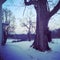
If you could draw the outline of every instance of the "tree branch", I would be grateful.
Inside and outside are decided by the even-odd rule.
[[[49,17],[53,16],[60,8],[60,0],[58,3],[51,12],[50,11]]]
[[[23,25],[24,26],[29,29],[30,28],[26,25],[28,24],[22,23]]]
[[[24,0],[25,5],[29,6],[28,5],[36,4],[38,2],[35,0],[30,0],[28,3],[27,0]]]
[[[31,1],[27,2],[27,0],[24,0],[25,5],[31,5],[33,3]]]

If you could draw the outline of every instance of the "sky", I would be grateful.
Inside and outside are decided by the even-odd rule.
[[[13,13],[16,19],[16,23],[17,23],[19,24],[16,24],[16,30],[15,28],[16,33],[22,33],[20,32],[25,33],[26,33],[26,28],[22,28],[20,24],[21,22],[22,20],[22,22],[26,22],[26,18],[25,20],[26,17],[28,20],[27,16],[31,18],[32,21],[36,22],[36,12],[33,5],[29,6],[25,6],[24,1],[25,0],[8,0],[3,4],[2,8],[3,7],[5,10],[6,8],[11,10]],[[50,19],[48,26],[50,30],[54,30],[60,28],[60,22],[59,24],[60,21],[60,17],[59,19],[60,15],[56,14]],[[56,4],[57,4],[58,0],[53,0],[54,1],[51,3],[49,3],[50,9],[51,11]],[[60,10],[57,12],[60,13]],[[53,1],[51,0],[49,0],[51,1]],[[53,4],[54,4],[54,5],[53,6]],[[20,23],[19,23],[19,22],[20,22]]]

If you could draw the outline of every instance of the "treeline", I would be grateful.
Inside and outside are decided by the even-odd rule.
[[[29,39],[28,34],[10,34],[9,33],[8,38],[15,39],[27,40]],[[35,36],[35,34],[31,34],[30,36],[31,40],[33,40]]]
[[[15,39],[28,40],[29,39],[28,34],[10,34],[9,33],[8,38]],[[58,30],[51,31],[51,37],[54,38],[60,38],[60,29],[56,29]],[[30,34],[31,41],[32,40],[35,38],[35,34]]]

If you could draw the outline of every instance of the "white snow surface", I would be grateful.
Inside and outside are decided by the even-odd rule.
[[[12,43],[12,42],[13,41],[8,39],[6,45],[5,46],[1,46],[0,44],[0,55],[3,59],[4,60],[60,60],[60,39],[52,39],[52,41],[53,42],[49,43],[49,47],[51,48],[51,51],[47,51],[43,52],[36,50],[29,46],[31,46],[33,42],[34,41],[28,41],[16,42]],[[0,60],[2,60],[1,58]]]

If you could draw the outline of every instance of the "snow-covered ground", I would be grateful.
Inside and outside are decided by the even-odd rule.
[[[1,57],[5,60],[60,60],[60,39],[52,39],[54,40],[50,43],[49,44],[49,45],[51,49],[51,51],[39,52],[41,51],[36,50],[31,47],[30,47],[33,42],[34,41],[25,41],[12,43],[12,40],[7,40],[7,44],[4,46],[0,46],[0,53]],[[0,60],[2,60],[1,58]]]

